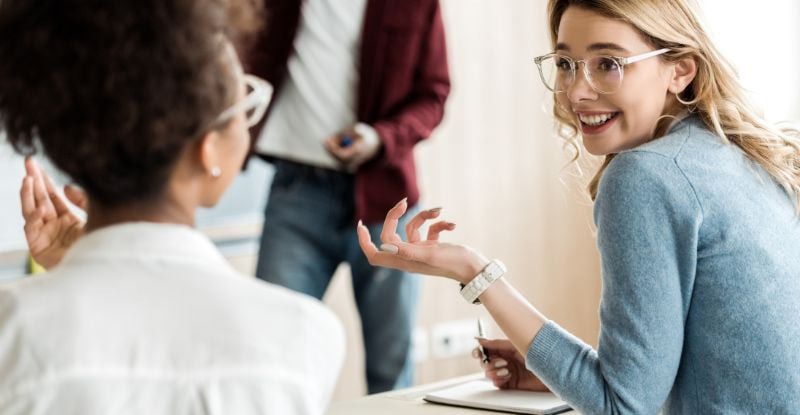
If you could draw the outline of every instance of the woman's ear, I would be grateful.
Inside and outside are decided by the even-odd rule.
[[[690,56],[679,60],[674,66],[672,75],[668,89],[670,92],[677,95],[684,91],[691,83],[695,78],[697,71],[697,64],[694,58]]]
[[[198,142],[198,160],[200,168],[208,175],[214,178],[219,177],[221,173],[220,166],[220,157],[221,157],[219,145],[221,136],[216,130],[211,130],[203,135]]]

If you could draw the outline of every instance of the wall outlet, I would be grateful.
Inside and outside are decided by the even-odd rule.
[[[412,333],[412,361],[415,363],[423,362],[429,358],[429,340],[427,332],[423,327],[416,327]]]
[[[478,335],[477,328],[477,323],[475,319],[463,319],[445,322],[434,325],[431,330],[431,347],[433,356],[437,358],[446,358],[467,355],[477,346],[477,342],[474,338]]]

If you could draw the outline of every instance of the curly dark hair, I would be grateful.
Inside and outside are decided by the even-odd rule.
[[[4,126],[9,141],[17,152],[30,155],[40,148],[53,163],[87,191],[93,203],[111,207],[159,196],[178,157],[185,148],[209,129],[216,117],[235,97],[235,86],[229,64],[224,60],[225,36],[237,40],[257,29],[261,10],[253,0],[0,0],[0,125]]]

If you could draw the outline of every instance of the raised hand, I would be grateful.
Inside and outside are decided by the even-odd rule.
[[[484,370],[487,379],[492,380],[495,386],[501,389],[513,389],[535,391],[545,391],[549,390],[535,375],[526,368],[523,356],[517,351],[509,340],[502,339],[494,340],[478,338],[479,342],[489,355],[489,361],[484,363],[484,355],[479,347],[473,350],[472,356],[481,360],[481,366]]]
[[[357,230],[361,248],[372,265],[400,269],[416,273],[448,277],[467,284],[489,261],[483,256],[471,248],[462,245],[439,242],[439,234],[444,231],[452,231],[455,227],[454,222],[438,221],[430,225],[426,238],[422,239],[419,229],[426,221],[438,218],[441,209],[423,210],[408,222],[405,229],[408,240],[404,242],[396,232],[399,219],[407,211],[407,202],[404,198],[387,213],[381,236],[381,249],[377,248],[371,239],[367,227],[360,223]]]
[[[20,193],[22,212],[25,221],[24,230],[31,257],[37,262],[47,268],[53,267],[60,262],[64,254],[68,249],[83,233],[84,222],[70,210],[67,204],[57,192],[51,179],[30,157],[25,160],[26,175],[23,179]],[[72,186],[65,186],[64,192],[69,201],[85,211],[87,207],[87,200],[85,194],[80,190]]]

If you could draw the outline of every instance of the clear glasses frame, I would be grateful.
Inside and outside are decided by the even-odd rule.
[[[247,74],[242,77],[248,91],[245,97],[222,112],[215,121],[216,125],[223,124],[241,112],[246,113],[246,124],[248,128],[256,125],[262,118],[270,102],[273,91],[272,85],[267,81],[253,75]]]
[[[597,55],[581,60],[576,60],[568,56],[557,53],[551,53],[533,58],[539,70],[540,77],[545,87],[554,93],[562,93],[574,83],[578,64],[583,63],[583,73],[585,78],[594,91],[601,94],[612,94],[618,91],[623,82],[625,66],[653,57],[657,56],[670,51],[668,47],[628,57],[622,57],[606,55]],[[587,61],[599,58],[604,59],[608,59],[607,63],[613,63],[614,69],[619,71],[619,76],[613,88],[602,88],[597,85],[598,81],[594,77],[592,73],[594,69],[590,69]],[[570,72],[569,75],[563,83],[564,89],[557,89],[555,84],[550,81],[545,73],[546,71],[543,67],[543,62],[554,58],[559,58],[568,63]],[[562,70],[565,68],[560,68],[556,64],[556,70]]]

